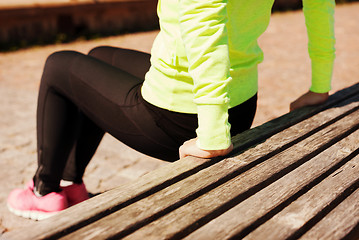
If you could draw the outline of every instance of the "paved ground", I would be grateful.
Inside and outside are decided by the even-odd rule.
[[[44,63],[48,55],[54,51],[70,49],[86,53],[92,48],[99,45],[110,45],[149,51],[157,31],[153,31],[89,41],[33,48],[10,53],[0,53],[0,178],[0,182],[2,186],[0,194],[0,233],[20,228],[30,221],[11,215],[6,208],[6,198],[11,189],[23,186],[32,176],[36,168],[35,114],[38,85]],[[309,86],[310,72],[310,63],[307,56],[305,27],[302,12],[289,12],[274,15],[268,30],[259,41],[265,53],[265,60],[260,66],[259,104],[254,126],[259,125],[288,111],[289,103],[302,93],[306,91]],[[85,181],[91,193],[98,193],[135,179],[147,172],[160,167],[167,163],[137,153],[118,142],[107,134],[97,153],[87,169]],[[337,58],[333,80],[333,92],[351,85],[359,81],[359,30],[358,26],[359,18],[359,3],[336,7]]]

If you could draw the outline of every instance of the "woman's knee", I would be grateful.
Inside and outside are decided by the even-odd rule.
[[[50,68],[50,69],[55,68],[64,69],[65,66],[70,64],[73,60],[75,58],[82,54],[74,51],[57,51],[59,52],[55,52],[49,55],[45,63],[45,69]]]
[[[88,54],[90,56],[108,63],[111,64],[113,56],[114,50],[114,48],[109,46],[99,46],[90,50]]]
[[[42,80],[43,81],[49,82],[61,78],[61,76],[68,76],[69,73],[74,59],[81,55],[82,54],[74,51],[58,51],[60,52],[55,52],[48,56],[48,57],[45,63]]]
[[[101,55],[102,52],[109,48],[108,46],[98,46],[96,47],[91,49],[88,53],[88,55],[93,56]]]

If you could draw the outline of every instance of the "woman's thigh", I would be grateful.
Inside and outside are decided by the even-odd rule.
[[[143,52],[138,51],[129,49],[118,48],[109,46],[101,46],[93,49],[87,54],[92,56],[120,69],[127,72],[132,75],[141,79],[144,79],[145,75],[149,69],[151,64],[150,63],[150,54]]]
[[[75,105],[98,126],[118,139],[127,145],[141,152],[150,156],[172,161],[178,159],[178,145],[159,127],[146,107],[140,93],[140,89],[144,80],[142,79],[96,58],[76,52],[59,52],[49,56],[55,65],[58,62],[66,62],[70,65],[68,79],[57,81],[53,80],[50,84],[52,89],[71,101]]]

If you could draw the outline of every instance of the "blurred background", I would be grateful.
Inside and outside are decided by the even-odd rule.
[[[31,45],[41,45],[51,43],[60,43],[72,41],[78,39],[91,39],[105,36],[122,34],[128,32],[141,31],[153,29],[157,28],[157,23],[156,8],[157,0],[9,0],[0,0],[0,50],[14,50]]]
[[[34,45],[40,45],[52,43],[62,43],[80,39],[92,39],[107,36],[139,31],[152,30],[158,28],[156,9],[157,0],[0,0],[0,51],[9,51]],[[276,0],[272,11],[284,11],[293,10],[301,8],[302,0]],[[337,0],[337,3],[352,2],[356,0]]]

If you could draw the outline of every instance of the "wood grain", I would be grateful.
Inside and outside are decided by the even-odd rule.
[[[233,143],[235,148],[232,153],[236,153],[241,151],[282,131],[289,127],[294,125],[302,121],[310,118],[318,113],[322,115],[327,113],[328,109],[330,113],[333,108],[340,107],[338,108],[344,107],[349,104],[358,102],[359,90],[359,83],[358,83],[350,87],[337,92],[329,97],[328,101],[321,105],[302,108],[294,111],[272,120],[262,125],[245,132],[237,135],[232,138]]]
[[[105,217],[100,220],[66,236],[64,239],[79,238],[84,238],[88,233],[92,233],[100,238],[106,238],[114,236],[121,237],[129,233],[161,216],[190,201],[200,195],[205,193],[212,188],[211,185],[215,187],[223,181],[221,179],[238,172],[236,177],[234,174],[234,179],[238,181],[233,186],[222,186],[231,190],[227,194],[233,197],[248,190],[257,185],[277,174],[281,177],[281,171],[292,168],[290,166],[314,151],[313,149],[327,148],[326,144],[330,142],[344,132],[349,131],[358,127],[359,119],[357,118],[358,110],[337,122],[310,136],[302,141],[279,153],[273,157],[242,173],[241,169],[250,163],[255,162],[258,158],[263,156],[260,146],[253,152],[238,156],[234,158],[229,158],[213,165],[195,174],[125,208],[121,209],[114,213]],[[214,202],[212,197],[210,202],[216,206],[217,202],[220,203],[221,196],[226,198],[222,200],[222,204],[229,197],[222,192]],[[203,210],[210,209],[207,204]],[[154,229],[154,233],[158,233],[159,229]],[[147,234],[145,238],[150,238]]]
[[[259,227],[243,239],[249,240],[266,239],[287,239],[293,236],[293,240],[298,238],[296,237],[301,235],[299,229],[312,219],[318,214],[320,216],[322,210],[338,198],[345,190],[355,186],[357,189],[359,181],[359,154],[357,156],[335,172],[288,206],[279,213]],[[331,226],[329,224],[326,229],[329,230]],[[298,234],[295,231],[299,231]]]
[[[9,232],[5,235],[6,239],[37,239],[56,238],[92,222],[118,209],[128,205],[155,192],[180,179],[192,174],[194,171],[198,171],[207,163],[211,161],[207,159],[198,159],[189,157],[176,162],[176,164],[169,164],[155,171],[149,173],[145,175],[138,180],[103,193],[92,198],[76,206],[68,208],[57,215],[41,222],[32,224],[22,230]]]
[[[171,238],[178,239],[187,234],[184,230],[190,232],[215,217],[212,221],[200,228],[185,239],[226,239],[231,236],[236,234],[252,224],[257,220],[276,208],[299,192],[314,180],[340,162],[356,148],[352,145],[347,147],[349,142],[356,141],[359,137],[359,130],[357,132],[344,139],[310,160],[258,192],[253,195],[240,197],[240,195],[247,186],[263,180],[269,172],[270,165],[267,170],[258,168],[251,173],[241,175],[229,182],[196,199],[130,235],[126,239],[140,239],[145,236],[148,239],[155,239],[159,236],[164,239]],[[277,156],[273,160],[273,164],[281,165],[284,163]],[[234,207],[222,214],[228,207],[234,205]],[[216,214],[217,210],[220,214],[217,218]],[[347,151],[340,151],[344,148]]]
[[[228,170],[225,176],[238,175],[243,171],[251,168],[301,141],[309,135],[321,131],[321,125],[326,127],[332,124],[332,120],[346,112],[356,108],[358,104],[359,83],[349,88],[341,91],[331,96],[328,102],[323,105],[301,109],[234,137],[233,140],[235,147],[234,153],[242,152],[245,148],[252,147],[243,153],[239,159],[236,153],[224,161],[217,159],[208,160],[192,158],[185,158],[143,176],[139,180],[104,193],[74,207],[69,208],[56,216],[47,220],[40,224],[32,225],[20,231],[11,232],[5,235],[9,239],[22,239],[57,238],[98,220],[112,213],[123,209],[171,186],[173,191],[173,185],[187,179],[189,185],[196,183],[193,187],[200,185],[193,193],[185,193],[183,199],[197,195],[204,189],[221,179],[217,171],[205,170],[214,166],[217,170],[222,167]],[[199,172],[211,175],[214,179],[201,183],[201,179],[192,176]],[[174,207],[179,202],[184,205],[182,200],[172,203]],[[323,131],[324,136],[328,135]],[[323,141],[328,140],[324,137]]]
[[[353,228],[359,224],[359,190],[357,190],[353,193],[326,216],[312,228],[299,239],[305,240],[316,239],[322,239],[331,240],[342,239],[347,236]]]

